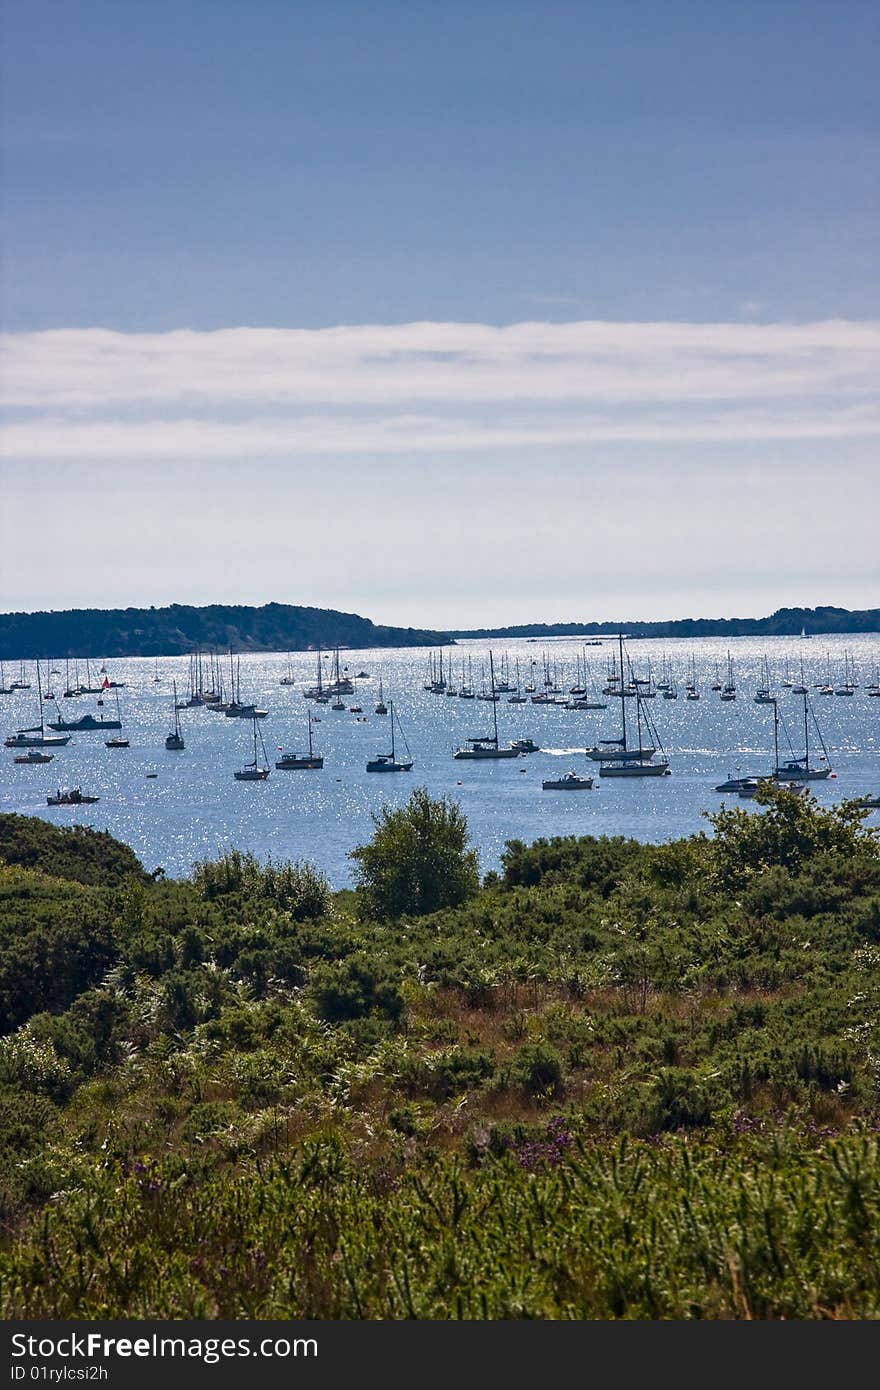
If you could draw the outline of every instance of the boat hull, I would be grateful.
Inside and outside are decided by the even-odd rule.
[[[596,747],[587,750],[586,755],[590,760],[600,762],[618,762],[622,763],[637,762],[652,757],[657,750],[653,748],[644,748],[640,751],[609,748],[605,749]]]
[[[640,763],[626,762],[622,763],[614,763],[600,766],[599,777],[608,777],[629,778],[669,775],[669,768],[667,762],[651,763],[644,762]]]

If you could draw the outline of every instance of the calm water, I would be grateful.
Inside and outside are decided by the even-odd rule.
[[[664,659],[680,690],[676,701],[657,697],[648,704],[673,773],[656,779],[594,781],[594,790],[575,793],[541,791],[541,780],[569,770],[599,773],[583,752],[600,739],[619,737],[620,702],[610,697],[605,711],[569,711],[554,705],[511,705],[503,694],[497,706],[500,740],[530,736],[543,751],[517,759],[485,764],[454,761],[451,752],[469,736],[492,731],[492,704],[427,693],[428,652],[390,649],[342,653],[349,675],[365,670],[343,713],[303,700],[302,690],[315,681],[316,654],[294,653],[289,660],[296,686],[280,686],[289,664],[286,653],[241,657],[241,695],[269,712],[259,724],[273,770],[266,783],[236,783],[232,772],[253,756],[253,721],[226,718],[203,707],[180,712],[185,751],[166,752],[163,739],[172,726],[172,679],[182,699],[188,694],[188,658],[111,660],[106,663],[110,679],[126,682],[119,694],[128,749],[107,750],[102,733],[76,733],[49,765],[15,766],[13,750],[2,748],[1,809],[41,816],[57,824],[81,823],[104,829],[132,846],[147,868],[185,875],[195,861],[235,846],[275,858],[303,858],[321,867],[336,887],[350,883],[349,851],[372,834],[372,814],[385,802],[402,803],[416,784],[459,799],[484,871],[496,865],[505,840],[569,834],[619,834],[657,843],[709,827],[700,813],[722,803],[713,786],[731,775],[772,770],[773,708],[753,703],[765,655],[795,751],[802,754],[802,698],[778,686],[785,677],[798,684],[802,661],[811,699],[836,777],[811,786],[822,804],[880,791],[880,700],[866,694],[880,664],[880,635],[807,638],[636,640],[627,647],[636,675],[663,679]],[[525,641],[492,641],[496,680],[504,657],[513,681],[518,658],[521,680],[543,685],[545,652],[564,691],[577,682],[577,659],[586,657],[592,686],[601,687],[618,644],[612,640],[584,648],[578,639]],[[411,774],[368,775],[366,760],[390,749],[389,718],[373,714],[382,677],[386,704],[392,698],[415,764]],[[38,718],[34,664],[27,664],[33,689],[0,697],[4,736]],[[313,725],[314,747],[326,758],[323,771],[275,771],[277,748],[296,752],[306,747],[308,709],[321,720]],[[453,684],[462,684],[462,661],[470,657],[477,691],[490,644],[479,640],[444,650],[444,670],[451,655]],[[50,678],[65,719],[98,712],[94,695],[63,700],[64,662],[55,663],[61,674]],[[78,786],[101,799],[91,807],[48,808],[45,797],[59,786]],[[819,695],[816,682],[843,682],[845,653],[852,659],[860,686],[852,698]],[[729,649],[738,693],[736,702],[721,703],[709,683],[726,678]],[[684,700],[693,657],[701,700]],[[6,683],[19,677],[18,663],[5,663]],[[104,714],[115,715],[113,691],[105,695]],[[822,753],[811,727],[811,761]],[[780,757],[790,754],[784,730],[780,731]],[[363,718],[348,712],[352,704],[363,706]],[[46,720],[58,717],[50,703]]]

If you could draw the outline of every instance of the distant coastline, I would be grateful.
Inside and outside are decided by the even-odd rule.
[[[380,625],[358,615],[327,609],[272,603],[263,606],[211,605],[201,607],[186,605],[106,610],[88,609],[0,614],[0,660],[78,657],[178,656],[198,649],[245,652],[295,651],[339,648],[410,647],[443,645],[452,641],[449,632]]]
[[[808,636],[832,634],[880,633],[880,608],[851,610],[835,607],[784,608],[765,618],[691,618],[676,620],[647,622],[643,621],[542,623],[452,631],[451,636],[459,639],[537,637],[592,637],[613,636],[621,631],[632,638],[662,638],[728,636],[799,636],[803,630]]]
[[[537,623],[447,631],[375,624],[360,615],[327,609],[272,603],[261,606],[219,605],[170,605],[162,608],[84,609],[0,614],[0,659],[5,661],[43,657],[154,657],[182,655],[200,649],[246,653],[387,647],[428,647],[454,644],[457,639],[585,637],[611,637],[621,631],[634,638],[773,636],[880,633],[880,608],[853,611],[837,607],[783,608],[764,618],[692,618],[664,621],[579,622]]]

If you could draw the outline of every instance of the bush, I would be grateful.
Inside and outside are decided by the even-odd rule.
[[[477,853],[468,847],[467,821],[456,802],[446,799],[432,799],[424,788],[417,788],[404,808],[385,807],[374,819],[375,831],[372,841],[350,853],[356,864],[358,910],[362,917],[382,921],[408,915],[422,915],[459,905],[479,890]]]

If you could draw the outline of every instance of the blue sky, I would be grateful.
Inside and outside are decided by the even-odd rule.
[[[878,560],[870,507],[877,509],[878,225],[878,6],[865,3],[558,3],[380,3],[200,0],[51,3],[8,4],[4,15],[2,324],[6,345],[1,577],[4,609],[182,600],[299,601],[353,609],[384,621],[450,623],[761,612],[785,602],[877,604]],[[33,501],[37,478],[43,521],[41,547],[14,518]],[[103,561],[74,573],[53,558],[72,544]],[[737,562],[718,564],[720,522],[737,543]],[[620,547],[638,559],[609,582]]]

